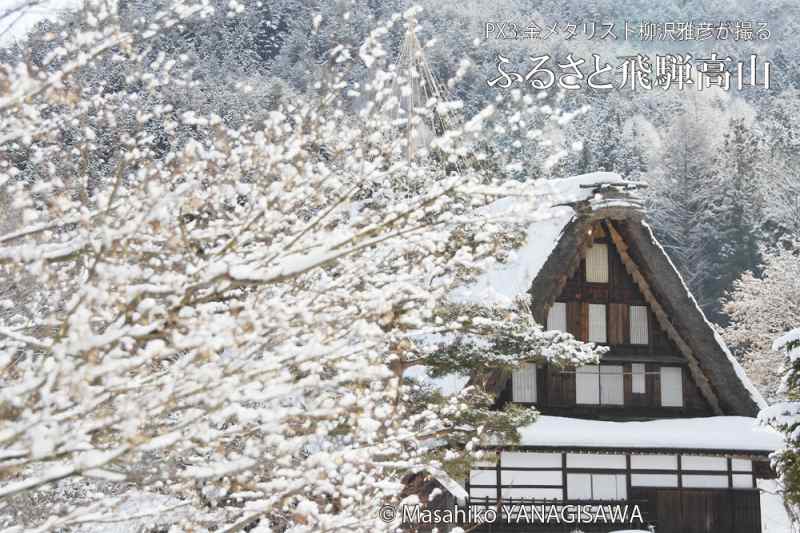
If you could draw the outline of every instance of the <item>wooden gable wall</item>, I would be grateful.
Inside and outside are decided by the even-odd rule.
[[[606,320],[607,344],[611,349],[603,358],[602,363],[623,365],[623,405],[588,405],[576,403],[576,377],[574,369],[565,369],[549,366],[540,367],[537,377],[538,398],[536,404],[543,413],[570,416],[586,416],[615,419],[678,416],[707,416],[715,414],[694,379],[685,356],[661,326],[647,300],[627,270],[611,236],[612,229],[600,221],[592,226],[592,241],[596,244],[606,244],[608,251],[608,283],[587,282],[585,250],[579,265],[567,279],[554,301],[566,303],[566,330],[580,340],[589,341],[589,304],[602,304],[606,306]],[[661,402],[660,379],[659,373],[662,366],[676,366],[682,368],[683,392],[683,407],[662,407]],[[629,312],[630,306],[647,306],[648,344],[630,344]],[[633,393],[632,363],[645,363],[645,393]],[[513,386],[509,382],[500,401],[510,401],[513,397]]]

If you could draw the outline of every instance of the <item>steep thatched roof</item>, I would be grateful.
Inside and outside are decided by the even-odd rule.
[[[528,274],[532,279],[529,291],[534,315],[538,322],[545,323],[548,310],[580,263],[591,239],[589,229],[600,220],[604,222],[628,272],[636,283],[650,306],[660,325],[686,358],[691,375],[715,413],[721,415],[755,416],[765,403],[701,310],[668,256],[645,221],[643,209],[630,184],[613,174],[599,173],[560,180],[567,184],[576,180],[580,188],[588,191],[583,198],[569,204],[573,212],[565,221],[556,241],[538,244],[549,252],[541,264]],[[498,395],[505,386],[508,376],[499,373],[491,379]],[[538,233],[533,226],[528,233],[530,239]],[[592,177],[603,178],[593,182]]]

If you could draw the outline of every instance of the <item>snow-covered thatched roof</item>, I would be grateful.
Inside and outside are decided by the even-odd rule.
[[[548,310],[568,279],[579,265],[591,238],[589,230],[598,221],[606,221],[612,229],[612,237],[618,249],[624,247],[623,261],[650,305],[659,323],[686,358],[691,374],[707,401],[718,415],[754,416],[766,404],[703,313],[674,265],[644,219],[644,211],[637,195],[630,191],[639,184],[626,181],[614,173],[600,172],[547,181],[545,186],[558,202],[527,227],[527,241],[509,260],[481,275],[476,282],[455,292],[453,296],[456,300],[506,305],[516,297],[531,294],[533,315],[540,324],[545,322]],[[519,212],[521,199],[504,199],[493,204],[486,214],[496,218],[507,210]],[[497,394],[501,393],[507,381],[507,375],[499,372],[495,380]]]
[[[777,431],[761,424],[754,417],[726,416],[695,418],[663,419],[644,421],[621,422],[579,419],[551,416],[539,416],[534,424],[519,429],[521,438],[520,445],[534,447],[568,447],[592,449],[680,449],[719,450],[749,452],[771,452],[783,446],[783,438]]]
[[[617,173],[595,172],[572,177],[543,181],[540,188],[542,197],[552,197],[555,203],[551,207],[538,210],[534,215],[536,220],[529,224],[526,233],[526,241],[519,249],[511,253],[507,260],[493,268],[489,268],[472,283],[455,291],[451,296],[454,301],[509,306],[514,299],[527,293],[537,275],[559,242],[566,227],[576,214],[573,205],[586,202],[606,203],[604,196],[596,191],[608,191],[615,186],[624,188],[634,184],[623,180]],[[529,200],[524,197],[508,197],[495,202],[483,210],[486,216],[494,220],[512,219],[524,211]],[[628,207],[636,207],[631,203]]]

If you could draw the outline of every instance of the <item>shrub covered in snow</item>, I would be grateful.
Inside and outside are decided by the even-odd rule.
[[[305,94],[274,103],[261,119],[234,124],[173,99],[176,91],[196,91],[198,81],[184,57],[150,45],[167,32],[185,33],[186,25],[211,14],[208,3],[176,0],[133,25],[122,25],[112,2],[87,1],[75,32],[50,35],[50,51],[36,62],[0,63],[0,276],[5,283],[0,321],[0,498],[11,502],[12,522],[46,531],[125,518],[124,505],[110,493],[154,493],[175,508],[184,528],[228,530],[321,530],[374,531],[389,527],[377,518],[378,504],[397,499],[405,472],[447,469],[485,437],[501,433],[513,439],[516,426],[533,418],[530,410],[488,415],[489,397],[479,386],[446,395],[410,379],[409,369],[424,365],[436,376],[504,365],[512,367],[543,349],[555,359],[574,362],[594,359],[596,351],[566,335],[543,332],[524,310],[455,307],[446,296],[507,248],[514,218],[496,222],[478,209],[509,193],[527,199],[516,214],[518,224],[560,198],[542,193],[542,183],[496,183],[481,170],[480,132],[499,116],[510,137],[526,135],[525,118],[540,112],[534,100],[517,95],[497,101],[461,125],[439,132],[418,158],[407,158],[407,124],[436,119],[437,101],[425,102],[398,121],[397,85],[405,92],[410,79],[387,67],[382,39],[405,19],[396,17],[356,47],[332,44],[315,85]],[[100,480],[78,498],[35,500],[30,494],[81,479]],[[373,75],[366,86],[354,82],[349,72],[367,62]],[[114,79],[105,76],[99,65],[113,66]],[[229,2],[231,19],[242,6]]]
[[[761,419],[784,433],[786,440],[786,446],[773,454],[773,461],[780,475],[787,507],[797,520],[800,501],[800,327],[790,331],[776,340],[773,345],[774,350],[784,352],[784,376],[781,387],[781,393],[785,395],[786,400],[772,405],[760,413]]]

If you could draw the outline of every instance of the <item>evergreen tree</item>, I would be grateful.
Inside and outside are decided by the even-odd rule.
[[[706,253],[707,239],[713,239],[717,227],[704,215],[708,206],[706,194],[712,178],[708,163],[713,158],[713,149],[710,136],[688,113],[682,113],[674,122],[665,137],[662,173],[652,177],[649,198],[650,209],[654,229],[663,245],[677,266],[701,306],[705,308],[713,299],[706,290],[706,282],[711,266]]]
[[[795,328],[774,341],[773,350],[783,352],[784,359],[782,389],[787,401],[772,405],[760,413],[759,418],[785,434],[786,444],[784,448],[773,454],[773,462],[780,476],[786,509],[794,518],[795,523],[800,522],[800,462],[800,403],[800,328]]]
[[[706,311],[713,319],[722,321],[726,319],[721,313],[719,298],[727,291],[742,272],[757,269],[760,260],[759,243],[761,222],[763,217],[759,183],[760,177],[758,169],[761,158],[762,144],[757,134],[740,118],[734,118],[729,123],[722,147],[716,158],[711,181],[703,192],[707,208],[702,212],[700,230],[705,231],[707,227],[712,232],[703,236],[703,256],[710,267],[703,282],[703,292],[709,298],[705,303]]]

